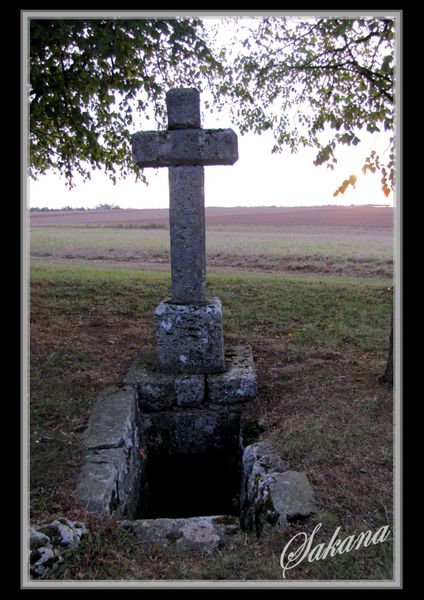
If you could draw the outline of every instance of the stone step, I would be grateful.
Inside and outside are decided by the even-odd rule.
[[[123,520],[118,522],[118,526],[128,531],[132,531],[140,544],[147,547],[152,546],[167,547],[172,545],[183,550],[195,550],[210,553],[222,547],[231,541],[240,531],[239,517],[227,515],[216,515],[214,516],[201,516],[186,518],[166,518],[130,520]]]

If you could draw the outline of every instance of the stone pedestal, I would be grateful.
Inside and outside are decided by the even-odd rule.
[[[225,354],[226,369],[223,373],[207,374],[187,374],[165,373],[158,367],[153,350],[144,349],[122,382],[136,387],[139,405],[143,413],[155,413],[171,409],[175,411],[177,407],[184,408],[192,407],[225,413],[229,410],[233,412],[239,412],[245,404],[256,397],[256,376],[252,352],[250,346],[226,347]]]
[[[225,360],[221,302],[216,298],[211,298],[204,303],[194,304],[178,304],[165,300],[159,304],[155,311],[157,342],[157,357],[159,370],[165,373],[198,374],[219,373],[225,371]]]

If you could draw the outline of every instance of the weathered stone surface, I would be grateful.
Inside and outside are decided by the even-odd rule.
[[[138,166],[146,168],[150,167],[155,168],[177,166],[194,166],[233,165],[238,159],[238,150],[237,137],[234,131],[230,129],[174,129],[176,130],[152,131],[146,131],[135,133],[132,138],[132,146],[133,160]]]
[[[140,419],[135,388],[127,386],[123,388],[110,387],[98,396],[83,439],[86,450],[81,470],[77,479],[75,495],[76,500],[85,507],[87,511],[103,515],[126,516],[134,517],[138,510],[140,482],[143,468],[143,459],[140,453]]]
[[[137,438],[132,448],[104,449],[88,451],[85,455],[81,471],[77,480],[76,499],[90,512],[106,516],[112,515],[116,517],[125,516],[134,517],[139,509],[139,504],[142,499],[140,493],[140,484],[144,470],[145,462],[140,453],[140,440],[137,433]]]
[[[312,488],[305,472],[286,471],[283,473],[273,473],[268,476],[268,482],[264,482],[264,489],[268,486],[269,498],[273,506],[273,511],[278,519],[277,523],[281,525],[300,518],[305,518],[318,510],[314,498]]]
[[[146,373],[143,379],[141,379],[138,385],[139,400],[141,408],[149,410],[160,410],[172,406],[175,400],[174,378],[173,376],[155,372],[156,373]]]
[[[158,370],[169,373],[193,374],[204,373],[215,373],[224,371],[225,367],[224,345],[221,303],[217,297],[208,300],[206,304],[175,304],[167,300],[160,303],[156,309],[155,314],[157,341]]]
[[[250,346],[237,346],[226,349],[225,355],[226,371],[222,373],[207,376],[207,397],[210,404],[228,405],[246,402],[256,397],[256,384],[257,380],[253,360],[253,356]]]
[[[257,496],[259,482],[270,473],[280,473],[288,470],[288,465],[279,455],[271,444],[266,442],[257,442],[248,446],[244,450],[242,460],[242,469],[241,492],[240,502],[241,506],[241,523],[243,528],[249,530],[258,529],[257,516],[256,512],[258,500]]]
[[[169,172],[169,196],[171,269],[172,286],[171,299],[172,303],[204,303],[206,298],[206,261],[205,238],[204,185],[204,167],[170,167]]]
[[[317,510],[312,489],[305,473],[288,470],[288,466],[269,443],[258,442],[245,448],[242,461],[241,512],[241,525],[243,529],[254,530],[259,533],[268,528],[283,525],[297,518],[305,518]]]
[[[30,527],[30,551],[40,547],[45,546],[50,543],[49,537],[43,533],[39,531],[34,527]]]
[[[111,448],[115,448],[125,445],[132,445],[132,441],[136,406],[135,399],[135,390],[129,386],[124,386],[122,389],[115,386],[110,386],[101,392],[97,398],[85,432],[83,436],[83,442],[85,447],[90,449]]]
[[[29,544],[30,543],[29,553],[30,573],[32,578],[38,578],[48,576],[64,560],[61,553],[64,549],[77,546],[79,544],[81,537],[87,533],[87,529],[84,523],[74,522],[62,517],[49,523],[44,523],[30,528]]]
[[[246,482],[249,478],[255,480],[259,477],[263,476],[267,474],[276,472],[280,473],[288,470],[288,466],[287,462],[283,460],[272,445],[268,442],[257,442],[246,447],[243,453],[243,473]]]
[[[49,543],[55,546],[72,547],[78,544],[82,536],[87,533],[87,529],[84,523],[80,522],[71,521],[63,517],[61,517],[50,522],[41,524],[32,529],[34,529],[49,539]]]
[[[291,521],[307,518],[317,510],[313,495],[312,489],[305,473],[301,472],[287,471],[283,473],[271,473],[257,479],[255,486],[255,493],[253,499],[251,513],[252,517],[251,526],[259,533],[274,527],[282,527]],[[247,524],[243,520],[243,525]]]
[[[158,450],[169,454],[203,452],[207,452],[213,449],[224,450],[230,447],[237,447],[239,432],[240,416],[236,413],[223,413],[197,408],[185,408],[178,410],[163,411],[143,415],[142,427],[144,444],[151,453]]]
[[[75,497],[78,502],[89,512],[105,516],[111,515],[116,508],[117,501],[118,497],[117,484],[119,477],[119,472],[117,467],[109,457],[103,457],[100,462],[96,462],[97,455],[87,457],[82,466],[77,482]]]
[[[166,99],[168,119],[168,129],[200,128],[201,124],[200,103],[200,95],[198,90],[193,88],[175,88],[168,91],[166,95]]]
[[[30,561],[30,573],[32,578],[37,578],[44,577],[55,569],[64,559],[56,549],[56,551],[49,545],[39,547],[33,552],[31,552]]]
[[[233,539],[240,531],[238,518],[225,515],[207,516],[187,518],[171,519],[162,518],[156,519],[146,519],[131,521],[120,521],[119,526],[127,530],[133,531],[141,545],[149,547],[154,544],[163,547],[167,547],[171,545],[183,550],[195,550],[206,553],[210,553],[222,547]]]
[[[199,406],[205,399],[205,374],[188,374],[180,375],[163,373],[157,370],[156,359],[156,352],[152,349],[143,349],[123,379],[124,383],[135,386],[137,390],[140,407],[145,411],[149,412],[166,409],[173,405],[180,406]]]
[[[176,404],[181,407],[199,406],[203,402],[205,395],[205,375],[179,375],[175,377],[174,388],[175,390]]]

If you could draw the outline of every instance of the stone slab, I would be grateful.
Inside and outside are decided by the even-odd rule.
[[[222,515],[185,518],[169,519],[165,518],[151,519],[141,519],[133,521],[119,521],[117,526],[134,533],[139,543],[144,547],[158,546],[163,547],[173,546],[182,550],[194,550],[204,553],[209,553],[217,550],[233,540],[235,535],[240,533],[239,519],[234,516]]]
[[[136,406],[136,397],[135,390],[130,386],[125,386],[121,388],[114,386],[110,386],[101,392],[97,397],[86,429],[83,435],[83,444],[87,449],[115,448],[125,445],[132,445],[132,440]]]
[[[139,166],[145,168],[155,168],[177,166],[194,166],[233,165],[238,159],[238,148],[237,137],[234,131],[230,129],[196,129],[179,129],[159,131],[144,131],[135,133],[132,138],[132,156],[135,163]]]
[[[110,516],[114,511],[114,506],[117,500],[117,483],[119,475],[118,469],[113,462],[108,461],[95,463],[90,460],[86,460],[83,464],[77,482],[76,491],[75,495],[76,499],[83,507],[88,512],[104,516]]]
[[[221,303],[218,298],[212,298],[207,300],[205,304],[175,304],[169,300],[165,300],[159,304],[155,311],[158,370],[167,373],[184,374],[217,373],[225,371],[224,339],[223,334],[222,311]]]
[[[204,188],[204,167],[170,167],[169,172],[169,193],[170,201],[169,208],[171,271],[172,289],[171,298],[173,303],[203,303],[206,299],[206,254],[205,231]]]
[[[175,88],[168,91],[166,95],[166,99],[168,119],[168,130],[176,129],[200,128],[201,124],[200,103],[200,94],[198,90],[194,88]]]
[[[207,399],[210,404],[225,405],[237,404],[247,402],[255,398],[257,390],[257,380],[252,351],[250,346],[236,346],[225,349],[225,360],[226,368],[225,372],[218,374],[212,374],[207,377]]]
[[[268,486],[270,496],[276,515],[278,515],[278,524],[283,524],[301,518],[305,518],[317,511],[317,507],[314,497],[312,488],[305,472],[286,471],[282,473],[273,473],[269,478]]]
[[[77,478],[75,498],[87,511],[105,516],[133,517],[137,514],[140,495],[140,482],[142,475],[144,461],[140,452],[141,436],[141,424],[135,388],[128,385],[123,387],[112,386],[104,390],[97,398],[85,432],[83,436],[83,445],[85,449],[82,466]]]

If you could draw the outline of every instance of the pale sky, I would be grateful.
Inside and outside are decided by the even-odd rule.
[[[361,134],[362,143],[355,147],[340,147],[335,150],[338,163],[333,171],[324,166],[313,166],[316,150],[303,149],[293,156],[288,148],[281,154],[270,154],[274,144],[272,133],[266,132],[260,136],[252,134],[238,135],[239,161],[232,166],[214,166],[205,168],[205,206],[301,206],[329,204],[393,204],[393,193],[387,199],[381,191],[381,175],[368,172],[365,176],[360,172],[365,159],[374,148],[381,157],[388,147],[389,134]],[[169,206],[167,169],[145,169],[149,184],[147,188],[142,182],[134,183],[134,176],[124,180],[118,180],[116,185],[98,171],[93,172],[91,181],[85,182],[75,176],[76,187],[69,191],[63,178],[52,174],[42,175],[36,183],[30,179],[28,207],[38,207],[61,208],[65,206],[92,208],[101,203],[115,204],[123,208],[165,208]],[[202,107],[202,127],[207,128],[232,128],[238,133],[228,116],[221,113],[206,114]],[[344,195],[333,196],[334,191],[353,173],[358,177],[354,190],[350,185]],[[144,121],[140,115],[136,115],[138,126],[136,130],[153,128],[154,119]],[[225,27],[220,28],[220,38],[226,34]]]
[[[232,166],[217,166],[205,167],[205,206],[304,206],[328,204],[393,204],[393,193],[387,199],[381,191],[380,175],[368,172],[363,176],[361,169],[365,158],[373,148],[382,153],[387,146],[387,138],[369,135],[367,142],[351,148],[342,147],[337,150],[338,163],[333,171],[323,166],[313,166],[314,150],[303,149],[293,156],[288,149],[283,154],[270,154],[273,144],[272,135],[268,133],[260,136],[251,134],[238,137],[239,149],[239,160]],[[65,187],[65,180],[53,175],[42,176],[37,182],[30,180],[29,191],[29,207],[39,207],[60,208],[66,206],[92,208],[101,203],[115,204],[123,208],[166,208],[169,204],[167,169],[145,169],[149,184],[135,183],[133,177],[118,181],[115,186],[106,175],[94,171],[91,181],[83,182],[76,177],[77,186],[70,191]],[[350,185],[344,195],[333,196],[334,192],[352,173],[358,177],[354,190]],[[215,127],[220,125],[205,120],[203,127]],[[225,122],[220,127],[231,127],[231,123]]]

